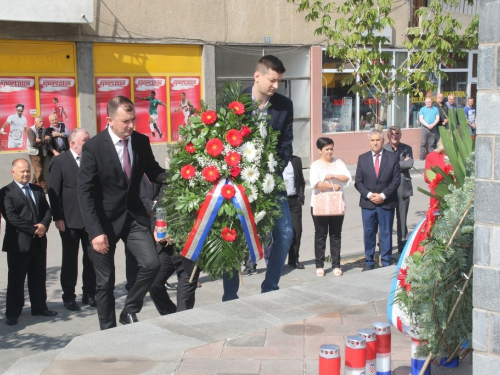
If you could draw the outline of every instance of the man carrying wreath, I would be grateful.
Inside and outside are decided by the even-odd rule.
[[[254,74],[254,84],[242,92],[251,94],[253,101],[259,104],[259,109],[269,116],[268,125],[281,133],[278,139],[277,153],[282,162],[282,168],[288,164],[292,154],[293,130],[293,104],[290,99],[276,92],[282,79],[285,68],[283,64],[277,57],[270,55],[265,55],[258,61]],[[283,192],[283,198],[280,202],[282,217],[276,220],[274,229],[272,233],[273,243],[269,254],[266,274],[261,286],[262,293],[278,290],[278,285],[289,249],[293,238],[293,230],[290,212],[285,192]],[[239,281],[238,277],[234,276],[230,279],[224,276],[224,289],[223,302],[238,298]],[[282,176],[282,169],[278,173]]]

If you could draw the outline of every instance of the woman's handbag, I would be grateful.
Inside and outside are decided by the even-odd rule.
[[[313,211],[313,216],[341,216],[345,215],[345,205],[343,197],[343,192],[339,191],[323,191],[318,194],[314,196]]]

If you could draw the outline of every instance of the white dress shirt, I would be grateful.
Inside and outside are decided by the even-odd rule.
[[[108,127],[108,131],[111,137],[112,141],[114,145],[120,162],[123,170],[123,152],[124,148],[120,142],[122,139],[115,135],[111,129],[112,128]],[[131,168],[133,165],[133,155],[131,141],[131,137],[128,137],[127,142],[128,140],[128,148],[130,160]]]
[[[30,195],[32,199],[36,206],[36,202],[34,194],[31,188],[29,183],[26,185],[28,188]],[[26,193],[24,187],[25,185],[22,184],[18,183],[20,182],[14,181],[21,189],[26,196]]]

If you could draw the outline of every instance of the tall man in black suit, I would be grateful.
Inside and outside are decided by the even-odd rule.
[[[362,209],[362,217],[364,233],[365,261],[364,271],[374,269],[374,257],[377,232],[380,231],[380,249],[383,266],[389,266],[392,252],[392,226],[394,218],[394,210],[398,203],[397,190],[400,184],[400,169],[397,154],[383,151],[384,141],[383,133],[378,130],[372,129],[368,134],[369,144],[372,150],[359,156],[356,170],[355,187],[361,193],[359,205]]]
[[[414,164],[412,149],[412,147],[404,143],[400,142],[402,136],[400,128],[397,126],[393,126],[388,129],[388,141],[384,146],[385,151],[396,153],[398,158],[401,174],[401,183],[397,190],[398,202],[398,208],[396,209],[397,227],[398,252],[402,252],[406,243],[408,235],[407,220],[410,198],[413,194],[412,183],[410,174],[410,170]]]
[[[47,243],[46,232],[51,222],[51,211],[42,188],[29,183],[31,172],[29,162],[24,159],[17,159],[12,162],[12,173],[14,181],[4,187],[0,191],[0,203],[2,214],[6,222],[6,229],[3,244],[3,251],[7,252],[8,272],[8,280],[6,302],[6,324],[15,326],[22,311],[24,303],[24,285],[27,274],[28,276],[28,286],[32,315],[55,316],[57,312],[49,310],[46,304],[47,295],[46,290],[46,255]]]
[[[281,177],[283,170],[290,160],[292,155],[293,131],[293,104],[290,99],[276,92],[282,79],[285,68],[282,62],[277,57],[270,55],[265,55],[258,61],[254,74],[254,84],[242,91],[251,95],[253,100],[259,104],[259,109],[269,116],[268,125],[274,129],[280,131],[277,147],[278,156],[282,162],[282,168],[276,171]],[[265,278],[261,285],[261,293],[279,290],[278,286],[289,249],[293,239],[293,229],[289,205],[284,192],[283,194],[284,199],[280,201],[282,217],[276,220],[272,234],[273,242],[269,256]],[[224,277],[224,293],[223,300],[227,301],[238,298],[237,293],[239,285],[238,276],[231,279]]]
[[[77,197],[77,178],[81,160],[83,146],[90,138],[87,131],[77,127],[69,135],[69,152],[64,152],[52,159],[49,169],[50,173],[48,194],[56,227],[60,233],[62,245],[62,259],[60,281],[63,292],[62,298],[65,306],[68,310],[76,311],[80,310],[80,306],[76,303],[75,287],[77,283],[78,271],[78,256],[80,241],[82,245],[83,255],[82,259],[83,265],[82,279],[83,283],[82,303],[95,307],[96,279],[94,268],[87,253],[93,251],[86,231]]]
[[[129,324],[137,322],[136,313],[140,312],[144,298],[159,270],[160,266],[153,238],[149,229],[150,222],[148,214],[140,199],[140,182],[145,173],[151,181],[162,183],[166,176],[165,171],[156,161],[152,152],[148,137],[134,131],[136,119],[134,104],[127,97],[117,96],[108,101],[107,114],[108,128],[87,142],[83,147],[82,160],[78,177],[78,198],[84,221],[94,250],[91,257],[97,277],[96,302],[101,329],[114,328],[116,324],[114,289],[115,278],[114,254],[117,241],[121,238],[139,263],[140,269],[134,284],[128,293],[123,310],[120,315],[120,323]]]

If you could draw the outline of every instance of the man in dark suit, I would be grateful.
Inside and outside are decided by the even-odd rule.
[[[166,177],[165,171],[156,161],[152,152],[148,137],[134,131],[136,119],[134,104],[127,97],[117,96],[108,101],[107,112],[108,128],[87,142],[83,147],[82,160],[78,177],[78,198],[85,225],[94,250],[91,257],[97,277],[96,302],[101,329],[114,328],[116,324],[114,289],[115,278],[114,255],[117,241],[121,238],[137,260],[140,266],[136,281],[128,293],[123,310],[120,315],[120,324],[130,324],[138,321],[136,315],[142,308],[144,296],[150,288],[159,270],[160,266],[153,238],[149,228],[150,220],[145,208],[140,199],[140,182],[145,173],[150,181],[162,183]]]
[[[87,131],[77,127],[69,134],[69,151],[62,153],[58,156],[53,158],[49,168],[50,174],[48,194],[53,214],[53,219],[61,237],[62,247],[62,259],[60,281],[63,292],[62,298],[65,306],[68,310],[76,311],[80,310],[80,306],[76,303],[75,287],[77,283],[78,271],[78,256],[80,241],[82,246],[83,255],[82,259],[83,265],[83,271],[82,275],[83,287],[82,304],[88,304],[92,307],[96,307],[95,297],[96,289],[96,274],[88,253],[93,251],[86,231],[77,197],[77,178],[81,160],[83,146],[90,138]]]
[[[410,202],[410,198],[413,194],[412,183],[410,174],[410,170],[413,166],[414,162],[412,151],[412,147],[406,144],[400,142],[402,134],[400,128],[395,126],[389,128],[388,133],[388,141],[384,146],[384,150],[397,154],[401,173],[401,183],[397,190],[398,202],[398,208],[396,209],[397,227],[398,252],[402,252],[406,243],[408,234],[407,221],[407,216]]]
[[[285,71],[284,65],[277,57],[270,55],[265,55],[258,61],[254,75],[254,84],[242,91],[251,95],[253,100],[259,104],[259,109],[269,116],[267,125],[280,132],[276,151],[282,163],[282,168],[275,172],[282,176],[283,169],[288,163],[292,155],[293,131],[293,104],[290,99],[280,94],[276,93]],[[278,290],[278,286],[289,249],[293,239],[293,229],[289,205],[285,194],[282,195],[284,199],[280,201],[282,217],[276,220],[272,235],[273,242],[268,260],[265,278],[261,285],[262,293]],[[239,283],[238,276],[231,279],[224,277],[224,291],[223,301],[236,299]]]
[[[384,138],[382,131],[372,129],[368,134],[369,144],[372,150],[359,156],[356,170],[355,187],[361,193],[359,205],[362,209],[362,217],[364,233],[365,261],[364,271],[374,269],[374,257],[377,232],[380,231],[380,247],[382,266],[389,266],[392,252],[392,227],[394,216],[394,210],[398,203],[397,190],[400,184],[400,175],[399,160],[397,155],[383,150]]]
[[[2,215],[6,221],[6,227],[3,245],[3,251],[7,252],[8,272],[8,280],[6,302],[6,324],[11,325],[16,325],[24,305],[24,285],[27,274],[28,276],[28,286],[32,315],[55,316],[57,312],[49,310],[46,304],[47,295],[46,290],[46,255],[47,243],[46,232],[51,222],[51,211],[42,188],[29,183],[31,172],[29,162],[24,159],[17,159],[12,162],[12,173],[14,181],[4,187],[0,191],[0,203]]]
[[[299,253],[301,241],[302,229],[302,207],[305,201],[304,191],[305,189],[305,182],[302,170],[302,165],[301,158],[294,155],[292,155],[290,162],[284,170],[283,175],[286,184],[287,192],[287,198],[290,209],[294,235],[293,240],[288,253],[288,265],[296,269],[304,269],[305,267],[299,261]]]

